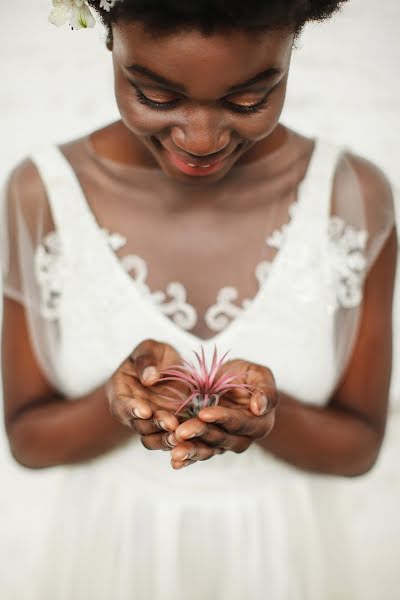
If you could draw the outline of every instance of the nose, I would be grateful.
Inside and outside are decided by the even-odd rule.
[[[176,147],[186,153],[196,156],[205,156],[222,151],[230,143],[230,132],[218,118],[206,109],[204,110],[195,110],[185,122],[171,127],[171,138]]]

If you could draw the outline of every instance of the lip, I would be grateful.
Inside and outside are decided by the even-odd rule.
[[[212,174],[222,169],[227,159],[231,156],[232,152],[223,156],[216,156],[209,155],[209,158],[205,157],[197,157],[195,158],[191,156],[173,152],[164,147],[166,153],[170,162],[180,171],[188,175],[195,176],[204,176]]]

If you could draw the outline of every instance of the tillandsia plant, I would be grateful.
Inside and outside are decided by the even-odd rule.
[[[52,0],[53,8],[49,15],[49,22],[59,27],[65,25],[68,21],[71,29],[91,28],[95,26],[96,22],[86,0]],[[119,0],[99,0],[99,8],[109,12]]]
[[[256,392],[257,388],[248,384],[237,383],[238,377],[233,371],[222,371],[225,359],[229,351],[224,354],[222,358],[218,359],[216,346],[214,350],[211,366],[207,366],[204,350],[201,346],[201,355],[194,351],[197,360],[198,366],[184,359],[182,365],[174,365],[162,371],[162,381],[175,381],[187,386],[187,394],[169,386],[168,389],[178,396],[180,403],[175,413],[185,419],[196,416],[204,408],[217,405],[223,395],[235,389],[245,391],[251,394]],[[169,398],[162,396],[163,398],[177,402],[176,398]]]

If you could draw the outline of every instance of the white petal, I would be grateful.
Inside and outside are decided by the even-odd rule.
[[[116,2],[116,0],[101,0],[100,3],[100,8],[106,10],[104,11],[108,12],[115,6]]]
[[[70,26],[74,29],[86,28],[95,26],[96,22],[90,10],[85,4],[80,8],[76,7],[72,9],[70,16]]]
[[[54,25],[58,27],[62,26],[66,23],[68,18],[69,10],[65,5],[60,5],[54,8],[50,13],[48,17],[49,22]]]

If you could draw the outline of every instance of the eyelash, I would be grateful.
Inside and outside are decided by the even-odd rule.
[[[179,101],[178,99],[165,102],[157,102],[150,99],[144,94],[137,85],[132,82],[129,82],[133,87],[139,102],[148,107],[158,110],[167,110],[175,107]],[[262,111],[267,106],[272,89],[256,104],[249,106],[244,106],[236,105],[227,101],[224,103],[228,108],[234,112],[242,114],[256,113]]]

